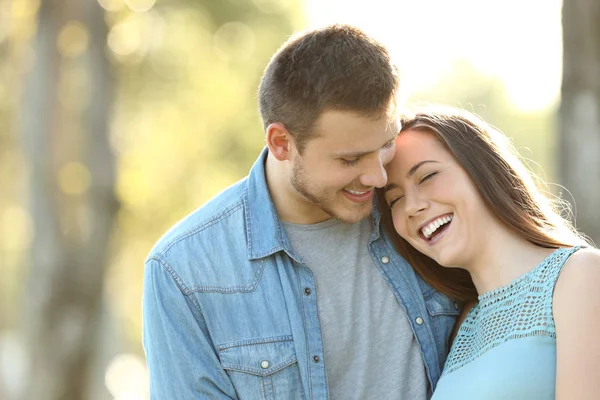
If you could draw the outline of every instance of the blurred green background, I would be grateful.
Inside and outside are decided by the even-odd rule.
[[[600,8],[595,0],[507,0],[503,1],[443,0],[127,0],[0,0],[0,385],[0,399],[148,399],[148,385],[141,343],[141,297],[143,262],[153,243],[175,222],[245,175],[265,143],[255,98],[261,74],[272,54],[294,31],[335,22],[356,24],[388,46],[402,73],[401,97],[405,106],[441,101],[473,111],[509,135],[535,172],[556,183],[550,190],[577,205],[579,226],[593,238],[600,241],[600,222],[594,210],[600,200],[600,30]]]

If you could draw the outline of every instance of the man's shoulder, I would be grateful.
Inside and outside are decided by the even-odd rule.
[[[247,177],[246,177],[225,189],[200,207],[183,218],[170,228],[155,244],[149,254],[148,259],[163,259],[169,254],[181,249],[189,248],[191,242],[198,244],[208,240],[212,242],[216,239],[215,231],[220,230],[227,234],[243,233],[244,194],[246,186]]]

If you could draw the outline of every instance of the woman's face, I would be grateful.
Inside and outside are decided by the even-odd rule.
[[[386,202],[391,208],[394,227],[398,234],[419,251],[444,266],[453,267],[465,267],[476,258],[486,232],[486,227],[498,223],[487,208],[476,187],[467,173],[437,137],[434,133],[414,130],[408,130],[400,133],[396,141],[396,155],[387,167],[388,182],[384,190]]]

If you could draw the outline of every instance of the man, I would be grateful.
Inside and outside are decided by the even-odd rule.
[[[395,154],[394,140],[400,127],[395,116],[398,76],[385,48],[354,27],[336,25],[294,36],[275,54],[266,69],[258,92],[267,145],[247,177],[230,187],[175,226],[156,245],[146,261],[143,302],[144,342],[149,370],[152,399],[426,399],[437,383],[448,348],[448,337],[458,312],[456,304],[427,286],[395,251],[380,227],[378,211],[373,208],[374,189],[385,186],[387,178],[384,166]]]

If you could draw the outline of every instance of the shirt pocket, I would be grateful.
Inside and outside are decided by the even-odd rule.
[[[440,353],[440,357],[442,366],[449,350],[449,338],[455,323],[456,319],[460,312],[461,304],[436,291],[432,291],[430,294],[425,296],[425,303],[431,321],[433,334]]]
[[[425,297],[426,305],[430,316],[433,317],[444,315],[450,316],[456,318],[460,312],[460,303],[457,302],[434,290],[432,293]]]
[[[241,342],[219,346],[219,355],[222,366],[228,374],[236,390],[238,397],[242,400],[299,400],[303,399],[301,379],[293,341],[290,335],[284,337],[268,338]]]

